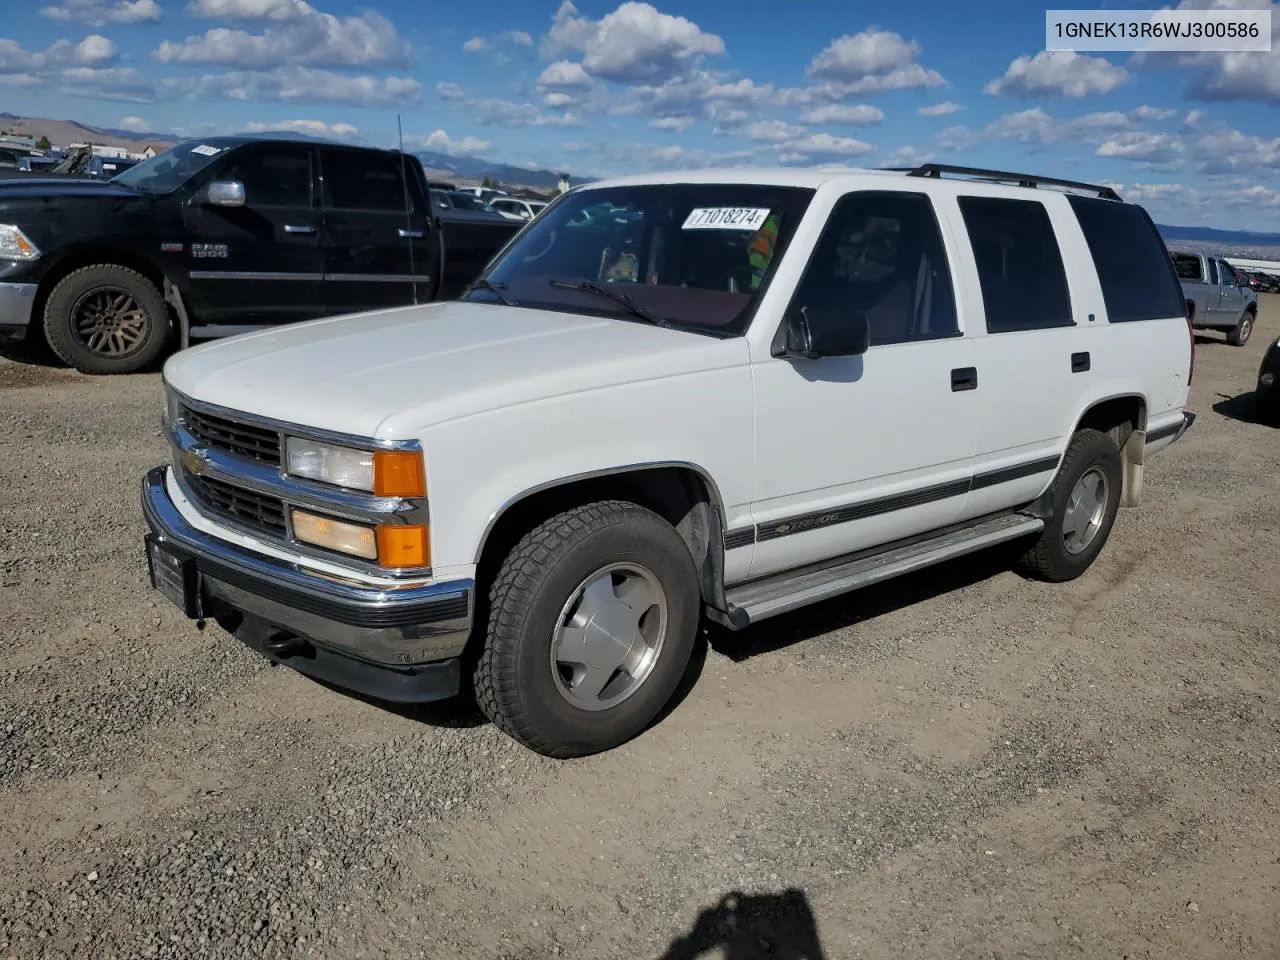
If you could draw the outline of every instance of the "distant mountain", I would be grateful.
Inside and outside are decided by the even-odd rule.
[[[47,137],[53,145],[64,147],[73,142],[90,142],[101,145],[122,147],[137,152],[144,150],[147,145],[166,146],[177,142],[177,138],[170,134],[130,131],[117,128],[99,128],[71,120],[57,120],[41,117],[19,116],[6,112],[0,114],[0,128],[14,135],[31,137],[37,140],[41,137]]]
[[[532,169],[471,157],[457,157],[433,151],[422,151],[415,154],[429,173],[469,180],[482,180],[487,177],[504,185],[526,187],[538,190],[551,190],[557,188],[559,181],[559,172],[545,169]],[[574,185],[590,182],[588,178],[572,177],[571,181]]]
[[[1192,242],[1204,243],[1227,244],[1242,246],[1280,246],[1280,234],[1243,231],[1234,231],[1203,227],[1157,225],[1157,228],[1166,241],[1173,239]]]

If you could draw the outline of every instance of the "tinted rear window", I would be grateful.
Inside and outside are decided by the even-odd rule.
[[[1073,321],[1064,265],[1048,212],[1040,201],[965,196],[958,201],[974,253],[985,309],[987,330],[993,333],[1070,326]]]
[[[1143,208],[1137,205],[1073,195],[1068,198],[1083,231],[1099,277],[1109,321],[1114,323],[1157,319],[1183,316],[1185,312],[1184,300],[1168,253],[1158,233]]]

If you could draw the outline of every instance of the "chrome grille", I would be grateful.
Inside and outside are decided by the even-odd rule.
[[[208,477],[197,476],[185,471],[183,475],[184,483],[195,500],[209,512],[223,517],[239,526],[262,532],[275,537],[284,537],[286,533],[285,508],[281,499],[265,495]]]
[[[281,448],[280,435],[272,430],[213,415],[184,406],[181,415],[188,431],[206,446],[240,457],[274,465],[281,464]]]

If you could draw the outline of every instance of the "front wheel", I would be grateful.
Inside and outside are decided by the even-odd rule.
[[[1123,477],[1120,453],[1113,439],[1108,435],[1092,429],[1081,429],[1075,434],[1066,451],[1051,489],[1052,513],[1039,539],[1022,558],[1023,567],[1038,578],[1053,582],[1064,582],[1079,577],[1094,561],[1106,542],[1118,511]]]
[[[1243,346],[1248,342],[1254,326],[1255,316],[1252,312],[1246,311],[1235,328],[1227,333],[1226,339],[1229,344],[1235,346]]]
[[[56,285],[47,300],[43,319],[46,341],[59,359],[83,373],[94,374],[131,373],[145,369],[159,357],[168,342],[171,327],[163,298],[154,284],[140,273],[120,265],[103,264],[74,270]]]
[[[701,609],[697,575],[689,550],[675,529],[652,511],[624,501],[600,501],[563,512],[529,531],[509,553],[493,583],[487,634],[473,677],[477,702],[490,721],[518,741],[542,755],[561,758],[587,755],[616,747],[643,731],[665,708],[686,671],[694,645]]]

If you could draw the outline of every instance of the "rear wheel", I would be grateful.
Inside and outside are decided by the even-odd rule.
[[[1092,429],[1081,429],[1072,438],[1051,489],[1052,513],[1039,539],[1023,558],[1023,566],[1037,578],[1055,582],[1071,580],[1081,575],[1093,562],[1105,544],[1118,512],[1123,475],[1120,453],[1115,441],[1108,435]]]
[[[105,264],[78,269],[69,274],[55,286],[46,303],[43,320],[45,339],[59,359],[83,373],[96,374],[130,373],[145,369],[159,357],[168,342],[171,328],[164,300],[153,283],[137,271],[119,265]]]
[[[688,548],[673,527],[651,511],[624,501],[602,501],[569,510],[537,526],[520,540],[504,561],[492,587],[487,635],[474,673],[476,700],[485,714],[503,731],[539,754],[562,758],[592,754],[621,744],[644,730],[668,704],[687,668],[700,616],[700,593],[695,569]]]

